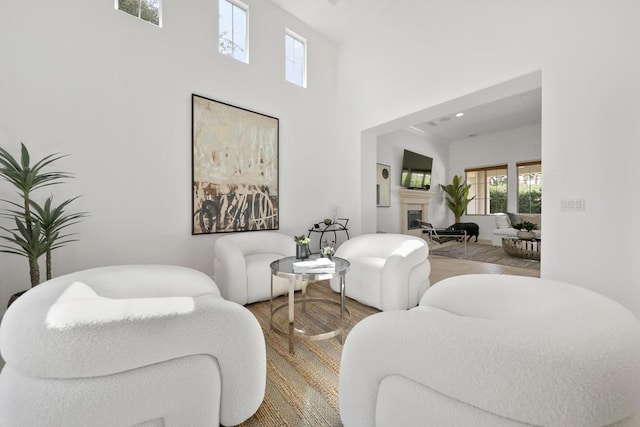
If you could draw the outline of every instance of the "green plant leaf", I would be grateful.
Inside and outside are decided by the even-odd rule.
[[[451,210],[455,217],[457,222],[466,210],[468,203],[472,201],[476,196],[469,198],[469,194],[471,185],[467,185],[463,177],[455,175],[452,180],[452,184],[444,185],[440,185],[441,189],[447,194],[445,196],[447,207]]]
[[[48,197],[41,207],[32,197],[32,192],[41,188],[62,183],[74,176],[66,172],[45,170],[67,155],[57,153],[48,155],[33,163],[27,148],[22,142],[19,161],[6,150],[0,147],[0,176],[6,180],[16,188],[22,204],[8,200],[3,200],[8,206],[0,216],[15,219],[16,229],[0,228],[4,233],[0,238],[5,244],[0,245],[1,252],[25,256],[29,261],[32,287],[39,283],[39,275],[38,257],[47,254],[47,279],[51,277],[51,251],[77,240],[72,238],[73,233],[62,234],[61,230],[77,223],[88,214],[84,212],[69,213],[65,211],[77,197],[65,201],[54,207],[53,196]]]

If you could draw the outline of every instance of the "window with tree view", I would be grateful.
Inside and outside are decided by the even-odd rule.
[[[226,55],[243,62],[248,63],[248,24],[248,6],[236,1],[219,0],[219,53]]]
[[[534,162],[517,163],[518,179],[518,213],[541,214],[542,184],[542,176],[541,161]]]
[[[160,26],[160,14],[161,0],[116,0],[116,8],[121,11],[122,11],[158,26]]]
[[[470,190],[469,197],[476,197],[468,204],[466,213],[469,215],[483,215],[503,212],[507,212],[507,165],[498,165],[489,167],[469,169],[465,170],[466,182],[471,186]]]

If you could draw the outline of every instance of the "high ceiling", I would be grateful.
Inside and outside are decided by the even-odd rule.
[[[393,2],[389,0],[270,0],[271,2],[316,30],[329,39],[338,44],[355,31],[361,26],[371,22],[375,22],[384,6]]]
[[[541,89],[539,88],[504,98],[500,100],[460,111],[453,111],[448,114],[409,126],[409,130],[420,134],[434,136],[443,141],[450,141],[503,131],[541,122]],[[276,5],[338,44],[365,26],[376,26],[375,22],[384,23],[383,8],[389,4],[393,4],[391,0],[269,0]],[[454,117],[459,112],[465,113],[462,117]]]

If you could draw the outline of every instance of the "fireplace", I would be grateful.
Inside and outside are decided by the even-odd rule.
[[[407,210],[407,225],[408,225],[407,229],[409,230],[413,230],[421,228],[421,225],[419,221],[423,220],[422,219],[422,210]]]
[[[408,189],[402,187],[399,192],[400,193],[401,213],[400,217],[401,223],[401,233],[422,237],[422,230],[417,220],[421,220],[427,222],[429,221],[428,214],[428,208],[429,202],[434,193],[430,191]]]

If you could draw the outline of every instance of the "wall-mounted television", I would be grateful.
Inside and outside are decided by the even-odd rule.
[[[433,158],[413,152],[405,149],[403,155],[401,181],[401,186],[407,188],[414,189],[429,190],[431,186],[431,177]]]

